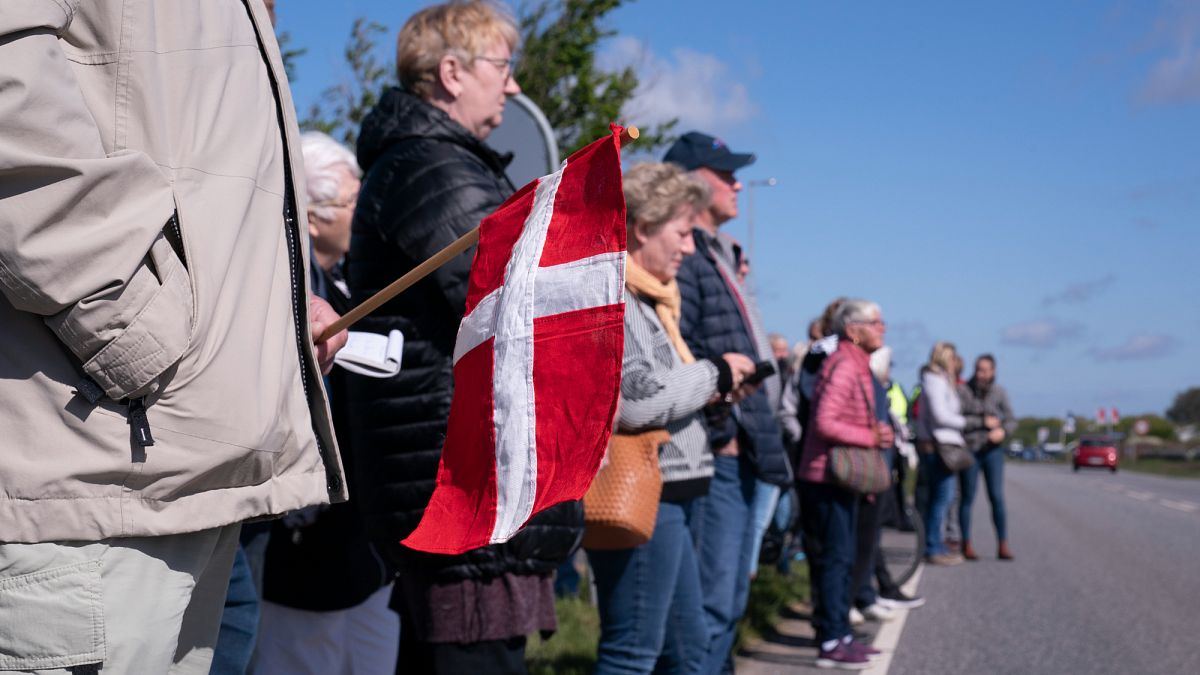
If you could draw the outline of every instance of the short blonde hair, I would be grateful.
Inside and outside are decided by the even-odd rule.
[[[623,175],[623,187],[626,206],[627,235],[632,239],[636,226],[649,236],[658,232],[664,224],[675,217],[681,207],[687,206],[699,213],[708,207],[711,191],[708,185],[692,177],[674,163],[645,162],[632,167]]]
[[[956,366],[961,363],[961,358],[958,356],[955,345],[951,342],[939,341],[932,348],[929,360],[928,366],[930,370],[937,372],[951,379],[955,376]]]
[[[497,41],[503,41],[514,51],[519,41],[518,27],[511,13],[504,6],[490,0],[452,0],[445,3],[424,8],[409,18],[398,34],[396,59],[398,79],[405,89],[426,100],[432,99],[439,64],[444,56],[453,54],[469,64]]]

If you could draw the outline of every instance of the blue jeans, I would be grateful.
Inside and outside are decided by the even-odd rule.
[[[703,618],[700,581],[694,546],[688,526],[686,506],[662,501],[659,506],[655,529],[650,541],[636,548],[621,550],[589,550],[587,554],[595,577],[601,625],[601,634],[595,673],[700,673],[707,653],[707,632]]]
[[[982,469],[991,508],[992,518],[999,541],[1007,541],[1007,522],[1003,491],[1003,479],[1004,455],[1000,446],[989,446],[975,453],[976,462],[969,468],[960,473],[959,480],[961,499],[958,516],[963,540],[968,542],[971,538],[971,515],[973,503],[977,491],[978,475]]]
[[[779,502],[781,489],[775,485],[756,479],[755,495],[752,507],[752,519],[753,533],[752,548],[750,552],[751,571],[757,568],[763,537],[772,520]]]
[[[250,671],[257,639],[261,610],[262,578],[266,547],[270,534],[269,523],[243,524],[240,534],[240,543],[232,568],[217,642],[213,652],[213,659],[210,671],[211,675],[243,675]]]
[[[843,638],[850,634],[849,615],[851,592],[851,577],[855,559],[855,539],[858,496],[835,485],[805,482],[799,486],[800,502],[800,515],[804,533],[804,544],[810,572],[810,582],[813,608],[812,621],[818,643]]]
[[[690,526],[697,547],[701,587],[704,592],[704,613],[709,639],[707,660],[702,672],[709,673],[733,672],[732,650],[736,635],[736,626],[745,611],[749,597],[752,541],[754,532],[752,507],[756,486],[754,471],[750,464],[737,457],[715,457],[714,474],[708,495],[692,500]]]
[[[937,452],[921,455],[928,478],[929,501],[925,515],[926,535],[926,556],[948,554],[943,535],[943,527],[951,501],[955,493],[955,475],[948,470]]]
[[[255,648],[260,611],[260,604],[250,565],[244,547],[239,546],[234,562],[229,582],[217,643],[214,649],[210,673],[214,675],[244,675],[247,671]]]

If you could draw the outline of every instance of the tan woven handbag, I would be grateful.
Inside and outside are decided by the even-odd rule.
[[[659,429],[635,434],[613,433],[609,444],[607,464],[601,468],[584,498],[585,526],[583,546],[590,549],[605,550],[634,548],[648,541],[654,530],[662,485],[658,455],[659,447],[671,438],[667,431]]]

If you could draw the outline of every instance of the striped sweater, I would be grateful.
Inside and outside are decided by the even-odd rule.
[[[662,501],[681,501],[706,494],[713,471],[713,461],[700,411],[717,390],[718,368],[710,361],[702,360],[686,365],[682,363],[652,305],[630,291],[627,296],[624,324],[625,341],[622,374],[619,426],[624,431],[635,432],[664,427],[672,436],[659,452],[663,485]]]

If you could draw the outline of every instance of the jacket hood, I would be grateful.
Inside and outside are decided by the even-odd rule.
[[[416,96],[397,86],[384,91],[380,100],[364,119],[357,142],[357,160],[364,173],[393,145],[406,139],[419,138],[453,143],[462,146],[478,156],[491,168],[501,175],[513,156],[500,154],[470,133],[462,125],[450,118],[448,114]]]

